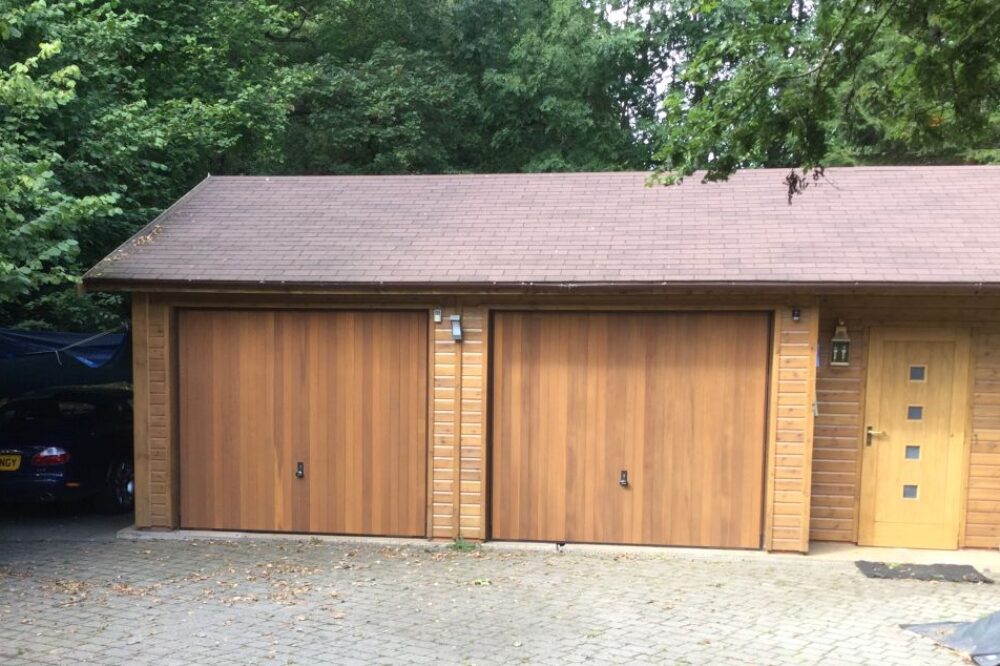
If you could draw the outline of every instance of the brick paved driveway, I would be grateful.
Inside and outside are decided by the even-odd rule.
[[[0,663],[272,663],[276,664],[357,663],[604,663],[899,664],[959,664],[960,658],[898,628],[897,624],[973,617],[1000,607],[1000,586],[865,580],[847,563],[678,556],[669,552],[626,556],[497,550],[463,553],[440,548],[283,541],[14,541],[0,540]]]

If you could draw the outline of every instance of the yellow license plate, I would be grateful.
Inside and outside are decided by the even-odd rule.
[[[0,454],[0,472],[7,471],[16,471],[19,469],[21,462],[21,455]]]

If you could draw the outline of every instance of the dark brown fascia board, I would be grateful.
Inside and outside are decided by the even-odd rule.
[[[727,281],[676,282],[538,282],[502,283],[495,282],[361,283],[338,283],[162,280],[126,280],[85,276],[83,286],[86,291],[115,291],[197,293],[380,295],[532,294],[709,293],[770,293],[819,295],[824,294],[851,294],[1000,295],[1000,282],[749,282]]]

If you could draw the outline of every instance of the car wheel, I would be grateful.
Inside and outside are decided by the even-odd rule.
[[[117,513],[131,510],[134,505],[134,469],[131,461],[120,460],[114,463],[109,467],[106,488],[99,498],[99,507],[104,511]]]

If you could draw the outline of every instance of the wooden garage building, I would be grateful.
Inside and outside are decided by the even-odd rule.
[[[789,205],[783,170],[742,171],[725,183],[648,187],[642,173],[344,177],[209,177],[84,276],[87,289],[132,292],[135,375],[136,525],[141,528],[245,530],[418,537],[701,546],[808,552],[810,539],[935,548],[997,547],[1000,533],[1000,167],[834,168]]]

